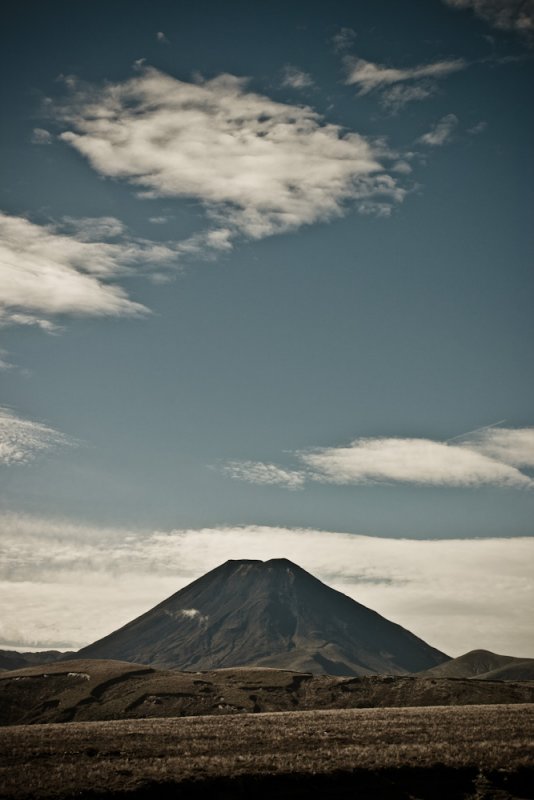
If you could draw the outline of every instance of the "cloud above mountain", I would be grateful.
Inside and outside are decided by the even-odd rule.
[[[489,485],[511,488],[534,488],[534,479],[519,469],[534,467],[534,428],[515,429],[499,428],[486,428],[467,436],[445,441],[417,438],[385,437],[368,437],[356,439],[346,446],[323,447],[295,453],[294,457],[298,464],[298,468],[284,467],[252,461],[232,462],[223,467],[224,472],[234,478],[254,483],[284,485],[288,488],[300,488],[308,481],[343,485],[379,483],[408,483],[425,486],[475,487]]]

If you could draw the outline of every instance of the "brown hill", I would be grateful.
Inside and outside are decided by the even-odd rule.
[[[467,679],[472,678],[492,680],[534,680],[534,659],[528,659],[496,654],[486,650],[474,650],[423,672],[416,673],[420,676]]]
[[[238,666],[261,666],[332,675],[403,674],[430,668],[448,660],[447,656],[430,646],[410,632],[324,584],[298,566],[285,559],[274,559],[265,562],[254,560],[229,561],[206,574],[127,625],[78,652],[80,658],[115,659],[187,670],[201,670]]]
[[[0,649],[0,670],[11,670],[33,665],[42,664],[59,660],[59,659],[72,656],[72,652],[67,653],[60,651],[53,650],[37,652],[22,652]]]
[[[0,673],[0,725],[62,722],[236,714],[240,713],[322,709],[534,703],[534,683],[506,683],[466,679],[420,678],[397,676],[340,677],[262,668],[235,668],[201,672],[183,672],[153,669],[147,666],[117,661],[102,661],[85,659]]]

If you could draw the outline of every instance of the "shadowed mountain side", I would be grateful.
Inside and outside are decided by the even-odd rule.
[[[265,562],[254,560],[229,561],[206,574],[133,621],[102,639],[80,650],[78,656],[84,658],[111,658],[189,670],[255,665],[334,675],[403,674],[427,669],[446,661],[448,657],[403,628],[324,584],[301,568],[286,559],[273,559]]]
[[[496,654],[485,650],[473,650],[459,657],[427,670],[417,673],[418,677],[462,678],[463,679],[476,678],[480,680],[534,680],[534,659],[529,659]]]
[[[458,679],[420,678],[397,676],[339,677],[261,668],[237,668],[188,673],[155,669],[142,665],[116,661],[87,660],[72,661],[8,672],[0,674],[0,724],[6,725],[101,720],[236,714],[258,712],[385,707],[508,704],[534,702],[534,683],[509,683]]]

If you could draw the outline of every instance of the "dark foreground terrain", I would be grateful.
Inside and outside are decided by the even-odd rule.
[[[0,796],[14,800],[122,798],[126,800],[147,800],[151,798],[221,798],[248,797],[307,798],[313,790],[325,796],[380,800],[392,798],[502,800],[534,798],[534,706],[528,705],[330,710],[165,719],[130,720],[6,727],[0,731]]]
[[[297,710],[448,705],[534,703],[534,682],[513,682],[429,677],[385,676],[340,677],[262,668],[236,668],[199,672],[160,670],[144,665],[123,662],[85,659],[44,665],[0,673],[0,724],[4,725],[211,715]]]

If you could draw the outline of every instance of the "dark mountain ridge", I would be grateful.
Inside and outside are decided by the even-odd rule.
[[[429,645],[405,629],[326,585],[289,560],[281,558],[267,561],[251,560],[231,560],[210,571],[125,626],[79,651],[79,658],[116,659],[185,670],[201,670],[240,666],[260,666],[336,675],[403,674],[425,670],[447,661],[449,657]]]

